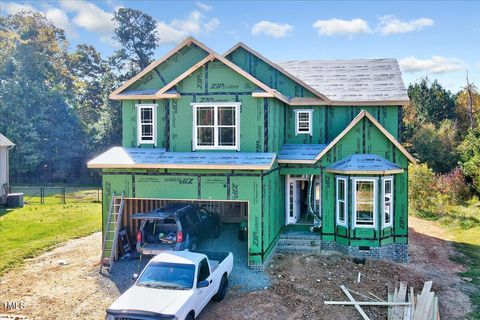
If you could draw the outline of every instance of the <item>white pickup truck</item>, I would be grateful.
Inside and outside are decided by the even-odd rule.
[[[173,251],[161,253],[152,258],[140,275],[135,274],[131,277],[136,283],[118,298],[107,310],[106,320],[145,320],[149,319],[176,320],[194,320],[210,300],[220,301],[224,299],[228,285],[228,279],[233,267],[233,253],[198,251]]]

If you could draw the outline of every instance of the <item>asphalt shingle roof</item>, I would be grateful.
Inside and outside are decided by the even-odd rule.
[[[297,60],[277,62],[280,67],[284,69],[333,101],[408,101],[408,96],[402,78],[398,62],[396,59],[355,59],[353,60]]]

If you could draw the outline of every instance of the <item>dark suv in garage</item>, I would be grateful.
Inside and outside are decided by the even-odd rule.
[[[159,208],[150,212],[133,214],[132,219],[139,220],[140,224],[139,230],[137,234],[137,241],[136,248],[139,253],[149,255],[157,254],[163,251],[173,250],[178,251],[187,249],[196,250],[199,242],[204,238],[212,237],[216,238],[220,235],[221,229],[221,220],[218,214],[210,212],[205,208],[192,204],[178,203]]]

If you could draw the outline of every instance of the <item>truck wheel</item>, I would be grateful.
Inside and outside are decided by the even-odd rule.
[[[228,285],[228,278],[224,275],[221,280],[221,282],[217,293],[213,296],[213,300],[218,302],[222,301],[225,297],[227,291]]]
[[[192,314],[191,313],[187,315],[185,319],[186,320],[194,320],[194,318]]]

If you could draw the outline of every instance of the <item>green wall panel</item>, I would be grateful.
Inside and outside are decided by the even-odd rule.
[[[266,63],[262,60],[251,53],[240,47],[227,55],[227,58],[246,71],[270,87],[277,90],[287,97],[315,97],[315,95],[307,89],[294,81]]]
[[[207,177],[201,177],[201,193],[200,199],[227,199],[227,177]]]
[[[127,90],[154,89],[159,90],[166,84],[170,82],[208,55],[206,51],[194,44],[192,44],[182,48],[165,61],[151,71],[146,74],[127,88]]]
[[[198,178],[194,176],[187,176],[177,175],[173,176],[169,175],[165,176],[159,176],[155,175],[147,176],[135,176],[135,196],[142,198],[152,198],[175,199],[197,199],[198,183]]]

